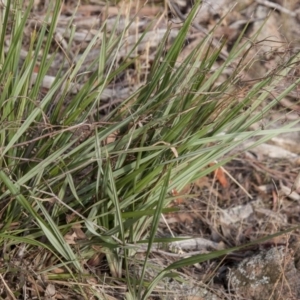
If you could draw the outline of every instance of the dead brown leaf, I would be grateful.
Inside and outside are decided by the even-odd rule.
[[[87,265],[92,267],[96,267],[99,266],[104,256],[104,254],[102,253],[96,253],[87,261]]]
[[[112,133],[105,139],[104,144],[105,145],[111,144],[111,143],[115,142],[116,139],[119,133],[119,131],[115,131],[117,132]]]
[[[56,294],[56,290],[54,285],[52,284],[48,284],[45,291],[45,299],[49,300],[56,299],[55,294]]]
[[[75,245],[76,243],[75,238],[76,240],[77,236],[75,232],[71,233],[72,234],[68,233],[64,236],[64,238],[65,242],[70,245]]]
[[[188,194],[190,193],[191,189],[191,184],[187,184],[183,189],[181,189],[179,193],[176,188],[172,190],[172,196],[176,197],[175,204],[180,205],[181,203],[182,205],[185,199],[186,199]]]
[[[61,268],[54,268],[53,270],[52,268],[52,273],[57,274],[61,274],[65,273],[65,269]]]
[[[214,174],[216,178],[219,182],[223,188],[226,188],[230,185],[229,184],[227,180],[225,173],[222,167],[217,168],[214,172]],[[215,164],[215,163],[211,163],[210,166],[216,165]]]

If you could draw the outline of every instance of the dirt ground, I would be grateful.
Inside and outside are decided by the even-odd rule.
[[[300,180],[298,176],[300,169],[300,134],[296,131],[275,137],[271,141],[246,152],[247,144],[237,151],[235,159],[209,176],[200,179],[183,191],[175,193],[178,197],[175,205],[180,208],[179,212],[166,216],[166,221],[162,220],[160,230],[162,236],[169,232],[166,222],[175,236],[195,236],[195,245],[183,249],[187,254],[196,251],[207,252],[243,244],[290,228],[299,224]],[[218,260],[195,265],[190,268],[179,270],[188,283],[180,285],[175,282],[168,282],[168,289],[177,292],[164,297],[157,292],[157,299],[300,299],[299,229],[231,254]],[[225,37],[227,46],[222,50],[218,63],[222,63],[244,27],[249,22],[245,38],[255,32],[266,22],[257,40],[263,41],[253,48],[250,57],[255,56],[251,69],[240,78],[244,85],[237,87],[237,93],[241,98],[247,89],[262,78],[279,63],[284,62],[293,53],[299,50],[300,14],[300,2],[295,0],[241,0],[237,1],[225,0],[203,1],[200,11],[194,21],[181,58],[185,57],[201,39],[215,26],[220,23],[211,42],[216,48]],[[155,55],[155,51],[169,25],[172,25],[169,43],[175,37],[193,2],[188,0],[170,0],[166,4],[158,0],[151,1],[132,1],[131,6],[121,2],[117,5],[105,6],[101,1],[92,1],[82,2],[75,15],[76,32],[73,42],[73,60],[78,60],[83,52],[87,43],[93,38],[93,32],[108,18],[107,25],[108,31],[112,28],[121,7],[130,9],[134,19],[128,40],[128,48],[118,52],[119,60],[128,53],[136,39],[154,19],[149,32],[137,51],[142,72],[135,68],[126,71],[123,77],[112,83],[103,93],[104,104],[101,108],[104,114],[143,84]],[[255,125],[253,129],[265,126],[269,122],[278,118],[284,109],[286,122],[298,119],[300,110],[298,102],[298,88],[283,100],[272,114],[264,117],[264,121]],[[76,5],[75,1],[65,1],[57,30],[57,38],[61,37]],[[51,81],[63,59],[64,51],[57,54],[45,84],[45,89]],[[34,20],[41,20],[45,9],[45,1],[35,1]],[[286,79],[286,85],[278,86],[278,94],[299,74],[296,68]],[[158,253],[152,257],[154,261],[162,255]],[[283,124],[274,122],[273,129]],[[122,27],[122,16],[118,26]],[[70,67],[66,62],[65,69]]]

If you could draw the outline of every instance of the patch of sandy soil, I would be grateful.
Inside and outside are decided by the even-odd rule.
[[[177,192],[179,212],[164,216],[166,220],[162,220],[160,229],[161,235],[170,234],[167,224],[175,236],[192,236],[190,244],[178,247],[187,255],[195,253],[208,253],[213,250],[219,250],[247,243],[299,224],[300,179],[298,174],[300,170],[300,134],[296,132],[281,135],[262,145],[248,152],[246,143],[241,149],[237,149],[238,154],[234,160],[210,176],[200,179],[185,190]],[[179,285],[177,281],[164,282],[169,293],[157,291],[157,296],[152,299],[291,299],[300,299],[299,246],[300,242],[298,229],[293,231],[249,247],[218,259],[178,270],[186,282]],[[192,51],[193,47],[219,23],[212,40],[213,47],[217,47],[226,38],[226,46],[221,52],[216,68],[227,56],[245,25],[250,23],[244,38],[248,37],[265,23],[258,37],[259,42],[250,51],[249,72],[241,74],[240,85],[236,87],[237,95],[242,97],[246,90],[261,79],[279,63],[284,63],[300,46],[299,34],[300,30],[300,2],[295,0],[237,0],[205,0],[202,4],[190,30],[186,45],[179,59],[178,63]],[[134,54],[139,56],[138,60],[143,72],[134,67],[126,71],[123,76],[111,84],[103,93],[103,104],[100,111],[104,114],[128,96],[143,84],[153,61],[156,49],[164,36],[168,25],[173,25],[168,42],[171,43],[191,8],[192,0],[170,0],[164,3],[155,1],[132,1],[131,5],[125,2],[107,6],[102,1],[86,1],[79,5],[73,21],[76,29],[70,53],[58,51],[50,71],[44,79],[44,89],[49,88],[60,65],[67,69],[81,57],[87,44],[106,19],[108,32],[112,31],[121,6],[124,12],[117,24],[121,30],[126,22],[125,11],[130,10],[134,19],[129,30],[128,43],[117,55],[120,60],[130,52],[134,43],[152,21],[149,31],[141,44]],[[300,108],[298,102],[299,86],[278,105],[278,109],[273,114],[265,117],[267,121],[277,120],[283,107],[287,110],[286,121],[299,119]],[[60,41],[63,49],[69,42],[69,36],[64,30],[72,15],[76,6],[75,1],[65,1],[58,24],[55,38]],[[32,18],[25,33],[29,37],[32,27],[42,22],[47,2],[36,0]],[[165,260],[169,263],[183,256],[177,252],[157,251],[151,258],[153,262]],[[296,66],[286,78],[286,85],[278,86],[278,93],[284,90],[300,74]],[[49,299],[58,299],[54,294],[52,285],[48,284],[47,293]],[[87,59],[91,62],[99,52],[99,48],[95,47]],[[108,299],[117,299],[113,291],[107,294]],[[233,71],[226,69],[223,79]],[[80,89],[80,85],[74,87],[74,94]],[[24,45],[23,59],[26,57],[26,45]],[[283,125],[274,123],[274,127]],[[83,66],[81,72],[87,71]],[[56,289],[61,288],[56,283]],[[265,125],[260,123],[257,127]]]

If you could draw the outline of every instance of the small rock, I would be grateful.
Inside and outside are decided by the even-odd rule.
[[[265,299],[273,300],[284,299],[289,300],[300,299],[300,272],[295,267],[293,252],[285,247],[275,247],[267,251],[263,251],[256,255],[245,259],[236,267],[231,270],[228,276],[230,290],[241,296],[246,297],[246,299],[258,300]]]

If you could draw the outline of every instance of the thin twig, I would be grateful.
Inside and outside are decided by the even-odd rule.
[[[12,299],[17,300],[17,297],[16,299],[13,293],[2,276],[0,273],[0,278],[4,285],[6,290],[7,290],[7,291],[9,295]]]
[[[290,9],[285,8],[280,5],[276,3],[265,0],[256,0],[257,3],[263,5],[267,7],[273,8],[285,14],[287,14],[293,17],[296,17],[297,15],[297,13],[289,10]]]
[[[243,192],[244,190],[244,192],[250,199],[254,199],[253,198],[243,186],[228,172],[224,167],[220,167],[225,174],[235,183],[240,187]]]

